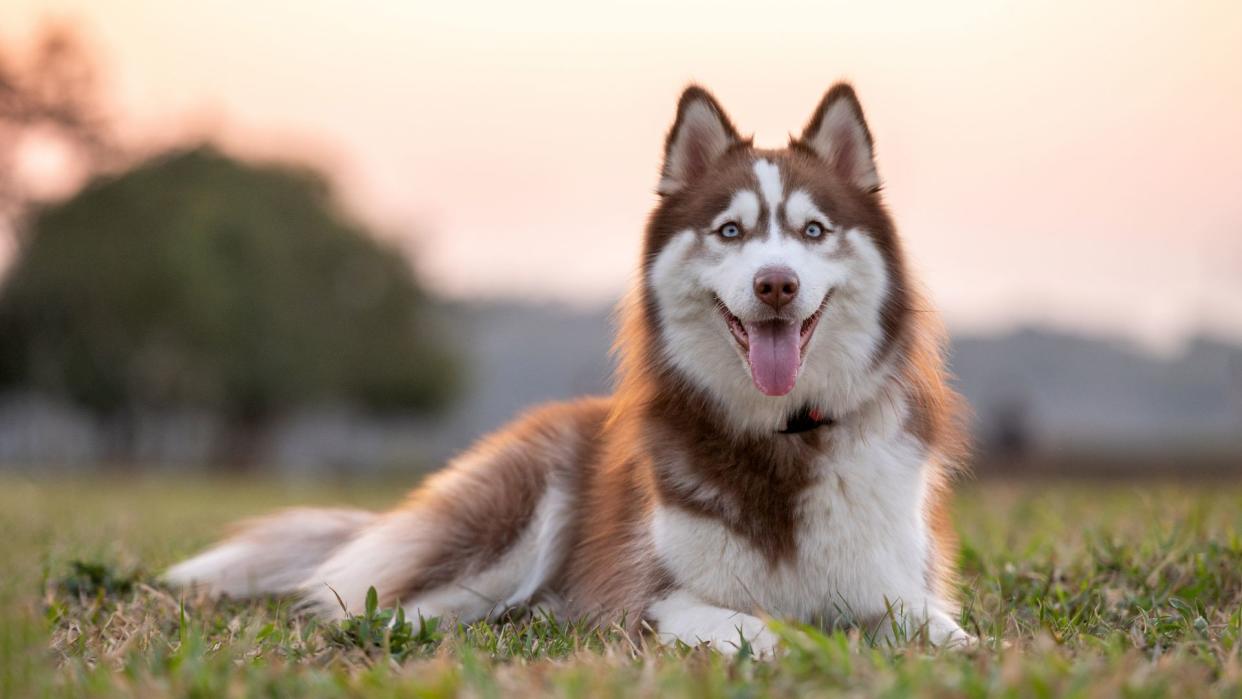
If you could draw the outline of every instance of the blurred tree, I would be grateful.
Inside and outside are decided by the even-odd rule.
[[[454,391],[456,371],[450,354],[429,326],[428,303],[404,257],[381,244],[334,208],[327,183],[311,170],[241,163],[207,147],[157,157],[120,174],[99,178],[69,200],[33,211],[14,267],[0,289],[0,387],[25,387],[71,399],[121,422],[141,412],[175,407],[205,409],[226,416],[230,428],[220,454],[223,463],[251,463],[271,418],[296,406],[341,401],[378,410],[431,410],[443,404]]]
[[[78,161],[83,171],[92,172],[114,165],[122,158],[100,100],[95,64],[77,34],[67,25],[49,24],[41,30],[28,52],[21,54],[0,44],[0,224],[7,223],[12,228],[31,200],[30,185],[19,177],[19,160],[24,148],[35,138],[57,145]]]

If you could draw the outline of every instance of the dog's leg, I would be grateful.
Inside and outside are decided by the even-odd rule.
[[[556,543],[541,536],[548,507],[542,503],[532,522],[524,523],[515,543],[493,560],[482,554],[454,551],[452,542],[439,536],[445,525],[422,520],[417,512],[400,516],[370,530],[339,552],[315,574],[306,596],[321,614],[335,618],[360,611],[368,587],[375,587],[384,606],[400,604],[410,619],[440,617],[447,621],[468,623],[483,619],[524,603],[543,587],[545,571],[538,566],[544,547]],[[525,598],[517,599],[517,595],[529,588]],[[411,575],[421,576],[413,584]]]
[[[658,638],[665,643],[680,641],[692,646],[706,644],[718,651],[728,654],[736,653],[740,648],[743,640],[750,645],[754,654],[762,656],[772,654],[779,641],[762,620],[755,616],[705,603],[689,592],[677,591],[649,606],[646,617],[654,624]]]
[[[534,501],[529,512],[521,512],[510,502],[493,495],[490,511],[481,509],[475,500],[488,500],[487,484],[469,483],[456,498],[425,499],[416,506],[391,512],[338,550],[302,584],[304,599],[321,614],[337,618],[360,611],[369,587],[375,587],[383,606],[402,604],[410,618],[441,616],[465,623],[523,604],[538,594],[563,558],[563,533],[569,511],[562,505],[567,497],[559,482],[547,477],[545,484],[531,480],[525,485],[534,491],[524,496]],[[499,529],[502,522],[512,530]],[[496,520],[485,519],[491,513]]]
[[[383,606],[402,604],[409,616],[445,616],[467,623],[538,598],[564,560],[578,477],[609,405],[597,399],[544,407],[485,439],[413,493],[405,505],[385,515],[339,549],[303,582],[302,593],[308,604],[330,618],[359,611],[370,587],[374,587]]]

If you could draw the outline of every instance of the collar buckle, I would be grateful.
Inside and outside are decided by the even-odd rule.
[[[822,426],[831,426],[835,421],[830,417],[824,416],[822,412],[808,407],[804,407],[788,419],[785,429],[778,431],[782,434],[797,434],[816,429]]]

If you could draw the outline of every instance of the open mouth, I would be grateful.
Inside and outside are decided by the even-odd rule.
[[[732,335],[745,357],[751,371],[752,379],[758,389],[766,395],[776,396],[785,395],[793,389],[807,348],[831,295],[831,289],[825,296],[819,307],[812,315],[801,321],[777,317],[758,321],[743,321],[736,316],[717,298],[717,306],[724,318]]]

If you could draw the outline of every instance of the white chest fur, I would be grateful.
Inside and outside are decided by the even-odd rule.
[[[861,621],[876,618],[897,604],[909,609],[934,605],[925,583],[929,545],[923,510],[925,493],[922,449],[910,436],[897,432],[884,439],[862,441],[837,447],[816,466],[817,482],[805,491],[800,501],[795,555],[773,565],[746,539],[733,534],[722,522],[671,506],[657,506],[651,524],[655,549],[679,587],[709,603],[741,611],[761,611],[771,615],[811,622]]]

